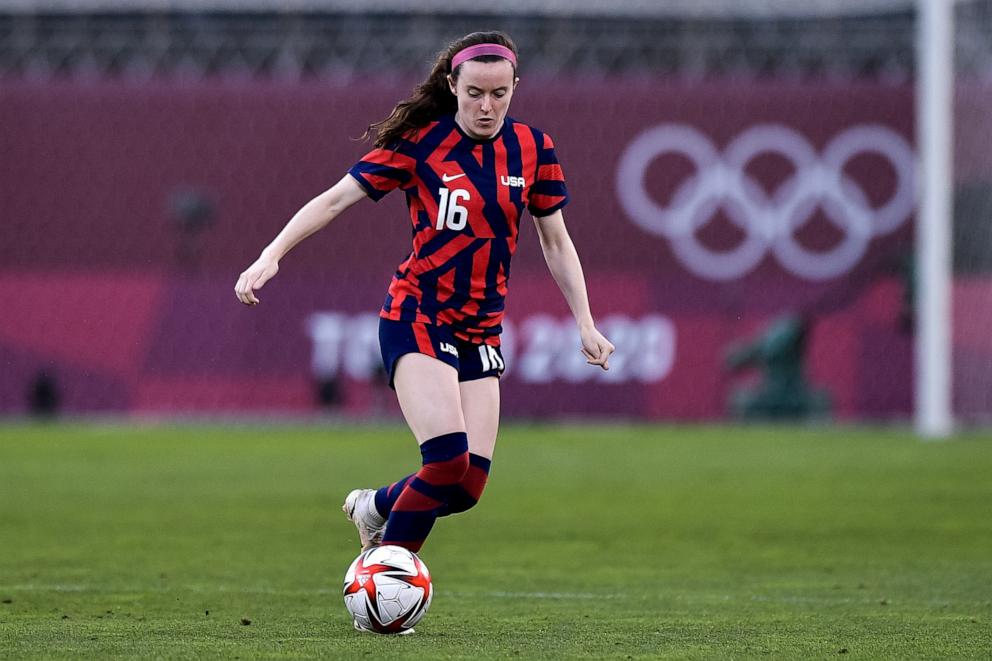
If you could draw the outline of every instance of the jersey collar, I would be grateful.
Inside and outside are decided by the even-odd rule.
[[[492,143],[499,139],[508,129],[509,125],[515,121],[510,117],[505,115],[503,124],[498,132],[489,138],[483,139],[479,139],[469,136],[455,120],[455,114],[453,113],[447,116],[450,123],[459,133],[464,139],[479,144],[487,144]]]

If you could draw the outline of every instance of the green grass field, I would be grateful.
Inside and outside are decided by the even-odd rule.
[[[992,435],[974,435],[939,444],[920,443],[907,433],[882,429],[599,426],[510,426],[502,434],[488,492],[472,513],[441,520],[421,554],[431,569],[437,593],[431,610],[412,637],[385,637],[353,632],[340,596],[341,578],[358,549],[355,531],[338,510],[343,495],[355,486],[376,486],[415,467],[418,455],[409,433],[397,427],[139,426],[94,425],[0,426],[0,658],[373,658],[377,659],[704,658],[990,658],[992,648]]]

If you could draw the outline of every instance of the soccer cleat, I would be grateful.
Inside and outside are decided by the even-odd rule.
[[[376,491],[372,489],[357,489],[350,492],[345,499],[342,509],[349,520],[353,522],[358,530],[362,552],[381,544],[386,523],[378,513],[374,513],[374,499]]]

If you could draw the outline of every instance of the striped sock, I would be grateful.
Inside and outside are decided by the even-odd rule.
[[[450,488],[447,497],[447,506],[439,513],[439,517],[463,512],[475,506],[479,501],[487,483],[490,470],[491,460],[470,452],[469,457],[469,469],[460,483]],[[403,489],[416,475],[411,474],[390,485],[379,488],[376,493],[374,501],[376,511],[383,519],[387,519]]]
[[[467,436],[464,432],[455,432],[427,440],[420,447],[424,465],[402,489],[389,514],[382,544],[395,544],[416,552],[421,548],[437,517],[448,509],[447,501],[453,487],[461,482],[469,469],[469,460]]]
[[[475,506],[479,501],[487,483],[489,473],[491,465],[491,460],[481,456],[469,453],[469,460],[470,466],[461,482],[453,488],[449,496],[447,510],[441,516],[463,512]]]
[[[376,493],[374,500],[375,507],[379,515],[384,519],[388,519],[390,513],[403,490],[415,476],[415,474],[411,474],[390,485],[379,488]]]

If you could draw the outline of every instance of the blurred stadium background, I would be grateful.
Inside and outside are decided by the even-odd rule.
[[[499,2],[378,0],[356,3],[334,0],[5,0],[0,6],[0,415],[303,415],[330,413],[358,420],[397,415],[392,395],[381,383],[374,317],[393,269],[409,248],[403,199],[361,205],[290,254],[256,310],[239,306],[232,292],[235,279],[299,206],[337,180],[367,147],[355,139],[418,82],[442,43],[475,29],[506,29],[521,47],[521,83],[511,114],[547,130],[556,140],[573,199],[565,214],[584,264],[595,312],[619,350],[609,374],[596,374],[580,360],[568,312],[543,264],[533,229],[525,225],[509,297],[504,411],[511,418],[595,417],[678,421],[814,417],[848,421],[907,421],[914,413],[915,264],[917,4],[906,0],[728,0]],[[953,415],[964,424],[988,423],[992,409],[992,0],[955,4],[952,335]]]

